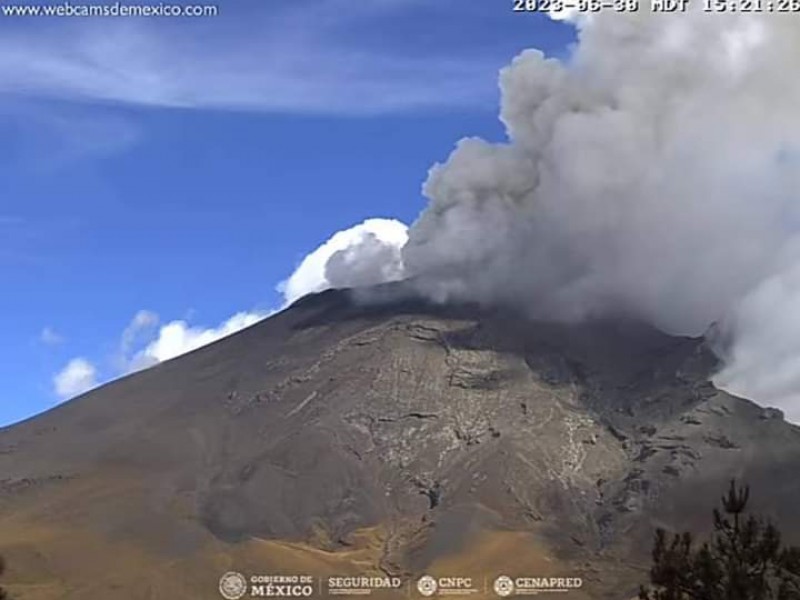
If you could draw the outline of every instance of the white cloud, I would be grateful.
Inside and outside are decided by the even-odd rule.
[[[65,341],[63,336],[51,327],[44,327],[39,335],[39,339],[41,343],[47,346],[56,346],[61,344]]]
[[[216,327],[204,328],[190,325],[187,321],[181,320],[172,321],[163,325],[155,332],[154,327],[158,322],[158,316],[148,311],[140,311],[123,333],[122,342],[127,358],[127,371],[139,370],[176,357],[209,344],[252,325],[267,317],[269,313],[251,312],[239,312]],[[134,336],[138,339],[141,348],[130,354],[134,346]],[[150,332],[143,340],[140,334],[144,331]]]
[[[136,314],[120,336],[118,353],[111,361],[112,365],[104,381],[150,367],[207,345],[252,325],[269,316],[273,312],[239,312],[216,327],[207,328],[190,325],[186,320],[174,320],[159,327],[159,317],[154,312],[143,310]],[[54,377],[54,386],[57,394],[63,399],[71,398],[99,385],[100,375],[97,368],[85,358],[75,358]]]
[[[83,358],[75,358],[68,363],[54,378],[54,386],[56,394],[61,398],[65,400],[81,394],[97,386],[97,371],[93,364]]]
[[[389,219],[369,219],[360,224],[338,232],[312,252],[306,256],[291,276],[279,285],[278,289],[284,296],[285,303],[289,304],[305,295],[332,288],[365,286],[402,279],[403,273],[401,250],[407,240],[407,226],[400,221]]]
[[[407,226],[398,221],[389,219],[370,219],[351,228],[338,232],[304,259],[289,279],[279,285],[287,304],[306,294],[334,287],[357,287],[397,280],[403,277],[401,250],[407,239]],[[270,316],[276,311],[243,311],[235,314],[215,327],[205,327],[192,324],[186,319],[173,320],[162,324],[159,316],[151,310],[138,311],[121,333],[110,374],[105,380],[150,367],[200,348],[248,327]],[[98,380],[98,370],[84,358],[75,358],[55,377],[55,385],[59,396],[66,398],[95,387]]]

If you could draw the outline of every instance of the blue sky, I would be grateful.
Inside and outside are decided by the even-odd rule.
[[[537,16],[514,14],[508,0],[370,0],[225,0],[219,17],[202,19],[45,19],[0,17],[0,309],[4,342],[0,349],[0,425],[39,413],[60,401],[53,378],[72,358],[85,357],[100,382],[121,374],[136,336],[175,320],[197,329],[218,326],[240,310],[263,314],[283,303],[275,285],[287,278],[307,254],[336,232],[376,216],[412,222],[426,203],[419,189],[431,164],[445,159],[459,138],[475,135],[500,141],[504,132],[497,118],[497,71],[523,48],[536,47],[553,56],[565,56],[574,37],[572,27]],[[141,328],[128,328],[137,313]]]

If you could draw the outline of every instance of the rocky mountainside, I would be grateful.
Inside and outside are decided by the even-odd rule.
[[[704,530],[712,507],[732,475],[752,483],[755,507],[774,518],[790,538],[800,538],[799,485],[795,476],[800,465],[800,429],[785,422],[780,413],[718,391],[708,381],[717,361],[701,339],[671,337],[639,324],[617,320],[575,325],[537,323],[472,307],[438,307],[410,299],[363,306],[348,291],[329,291],[300,301],[290,309],[220,342],[98,389],[34,419],[0,431],[0,552],[7,557],[9,589],[20,599],[79,598],[217,598],[217,581],[222,572],[340,574],[388,573],[411,577],[426,572],[490,578],[499,575],[580,575],[586,583],[572,597],[629,598],[644,578],[654,526]]]

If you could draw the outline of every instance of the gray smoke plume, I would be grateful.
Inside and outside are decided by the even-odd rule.
[[[394,223],[398,235],[365,238],[359,227],[340,233],[310,256],[287,284],[287,292],[357,283],[364,285],[408,277],[435,300],[466,300],[519,307],[533,317],[574,321],[596,316],[621,314],[646,321],[669,333],[701,335],[713,322],[729,343],[717,384],[732,391],[783,408],[791,419],[800,420],[800,43],[800,19],[790,14],[706,13],[697,4],[686,13],[658,14],[645,7],[635,13],[617,14],[610,10],[576,21],[579,39],[568,61],[549,59],[535,49],[524,52],[500,73],[501,115],[509,141],[497,145],[476,138],[462,140],[445,163],[433,166],[423,190],[430,203],[406,236],[403,225]]]
[[[466,299],[520,306],[534,317],[570,320],[620,313],[645,320],[670,333],[701,335],[712,322],[721,321],[734,341],[719,383],[755,399],[780,405],[794,418],[800,418],[800,231],[800,20],[795,15],[707,14],[698,7],[684,14],[657,14],[648,10],[623,15],[606,12],[578,22],[579,41],[569,62],[558,62],[534,50],[524,52],[501,72],[502,116],[509,142],[495,145],[479,139],[463,139],[445,163],[434,166],[423,189],[430,204],[410,230],[401,258],[407,275],[414,276],[426,292],[438,300]]]

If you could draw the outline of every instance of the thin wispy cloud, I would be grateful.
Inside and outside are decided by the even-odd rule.
[[[0,170],[40,174],[54,172],[84,160],[109,156],[122,152],[140,140],[140,131],[135,121],[112,110],[101,110],[94,106],[68,105],[39,101],[22,102],[7,98],[0,98],[0,125],[7,134],[6,140],[12,139],[14,151],[6,156]],[[24,218],[20,216],[10,216],[8,224],[24,224]],[[4,224],[3,215],[0,215],[0,227]]]
[[[64,336],[57,331],[51,327],[44,327],[40,333],[39,337],[39,341],[46,346],[57,346],[63,343],[65,340]]]
[[[59,243],[77,233],[80,225],[80,219],[69,215],[60,215],[44,217],[37,215],[28,217],[11,214],[7,216],[0,215],[0,268],[21,267],[34,269],[58,256],[63,250]],[[0,167],[0,177],[5,177],[7,172],[19,168],[22,163],[19,157],[14,157]],[[8,204],[23,207],[23,203],[13,196],[5,196],[0,201]]]
[[[54,28],[18,28],[4,32],[0,44],[0,92],[16,95],[163,107],[210,108],[311,113],[369,114],[451,106],[489,106],[496,94],[493,76],[495,61],[462,56],[458,51],[431,56],[412,55],[388,44],[381,48],[355,41],[349,37],[351,23],[380,29],[396,13],[417,2],[410,0],[384,0],[367,7],[333,1],[309,3],[304,9],[278,10],[252,16],[253,25],[232,27],[224,17],[204,19],[202,23],[183,21],[181,26],[161,21],[80,21]]]

